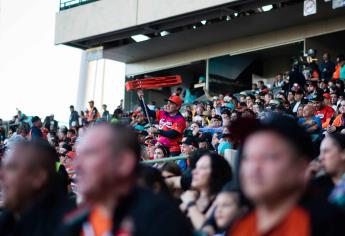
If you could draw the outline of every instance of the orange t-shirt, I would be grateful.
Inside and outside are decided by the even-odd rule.
[[[335,79],[335,80],[340,78],[340,73],[341,67],[338,63],[335,68],[335,72],[333,74],[333,79]]]
[[[103,213],[101,209],[99,207],[95,207],[91,212],[89,216],[88,223],[85,223],[87,224],[83,226],[83,228],[81,236],[87,236],[91,235],[96,236],[102,236],[106,235],[111,232],[112,228],[112,219]]]
[[[263,234],[258,231],[257,220],[257,216],[255,211],[251,213],[244,218],[235,223],[233,227],[228,235],[235,236],[311,236],[311,224],[309,214],[302,208],[297,206],[292,209],[284,219],[277,225],[268,232]]]

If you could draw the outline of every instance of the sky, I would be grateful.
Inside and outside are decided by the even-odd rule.
[[[59,7],[59,0],[0,0],[0,118],[6,120],[12,117],[16,112],[16,108],[20,109],[25,115],[38,115],[43,118],[47,115],[54,114],[56,120],[64,122],[68,121],[69,111],[69,105],[76,105],[82,50],[61,45],[54,45],[55,22],[55,15]],[[106,73],[108,84],[112,83],[121,83],[117,85],[107,87],[104,102],[112,102],[109,108],[113,109],[117,102],[123,97],[123,93],[116,93],[113,88],[123,85],[124,71],[124,64],[113,61],[107,64]]]

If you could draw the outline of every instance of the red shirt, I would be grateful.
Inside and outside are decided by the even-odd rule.
[[[297,206],[291,210],[279,224],[275,226],[266,233],[262,233],[258,232],[258,227],[257,216],[255,212],[251,213],[242,219],[235,223],[228,236],[289,236],[311,236],[311,222],[309,214],[307,211],[300,207]]]
[[[186,122],[184,117],[179,113],[174,116],[170,116],[167,112],[163,111],[157,111],[156,116],[156,117],[159,122],[159,129],[165,131],[173,130],[177,131],[180,135],[178,137],[174,138],[170,138],[164,137],[160,135],[158,138],[158,142],[167,147],[168,147],[170,152],[178,152],[180,151],[180,147],[179,142],[181,142],[183,135],[183,133],[186,127]]]
[[[321,110],[315,112],[315,116],[319,117],[321,119],[322,123],[326,122],[329,119],[331,119],[335,111],[334,111],[332,107],[328,106],[324,106]]]

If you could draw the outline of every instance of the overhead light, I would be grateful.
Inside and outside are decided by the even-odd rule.
[[[273,5],[269,4],[271,5],[266,5],[261,7],[262,9],[262,11],[266,12],[272,10],[273,9]]]
[[[193,29],[196,29],[196,25],[193,25]]]
[[[171,34],[167,31],[163,31],[159,33],[161,34],[160,35],[163,37],[169,34]]]
[[[230,21],[231,19],[231,17],[230,16],[226,16],[226,21]]]
[[[201,23],[203,25],[205,25],[207,22],[207,20],[202,20]]]
[[[130,37],[134,40],[134,41],[139,42],[145,41],[150,39],[151,38],[147,36],[142,34],[137,34],[139,35],[134,35]]]
[[[237,11],[236,13],[235,11],[234,16],[237,17],[238,15]]]

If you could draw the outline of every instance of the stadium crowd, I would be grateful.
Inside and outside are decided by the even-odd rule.
[[[88,110],[79,113],[70,105],[69,127],[59,126],[53,115],[46,117],[43,122],[36,116],[28,118],[20,110],[10,123],[10,129],[5,131],[0,120],[1,164],[0,176],[2,209],[0,216],[0,235],[115,235],[119,236],[136,235],[228,235],[232,236],[257,235],[273,236],[280,235],[345,235],[345,89],[345,57],[340,55],[334,64],[326,52],[319,62],[311,61],[306,69],[295,63],[289,72],[279,73],[271,84],[265,84],[262,80],[252,84],[252,89],[236,94],[219,94],[212,97],[204,87],[206,98],[185,103],[188,95],[180,87],[168,97],[164,107],[157,107],[154,102],[144,103],[144,90],[138,90],[138,106],[131,112],[125,112],[121,104],[111,115],[104,104],[100,112],[90,100]]]

